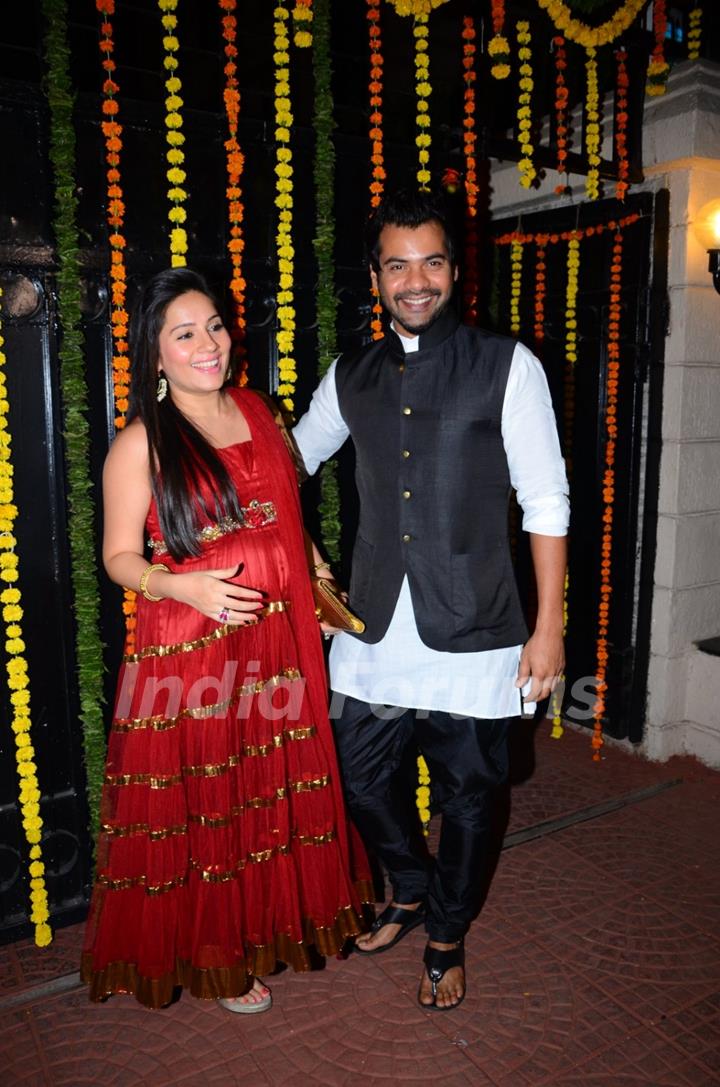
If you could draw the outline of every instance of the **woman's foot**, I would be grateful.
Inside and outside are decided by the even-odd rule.
[[[259,979],[255,978],[249,991],[241,996],[229,998],[219,998],[218,1003],[227,1010],[235,1013],[250,1014],[267,1010],[271,1007],[272,999],[270,990]]]
[[[395,923],[376,923],[381,920],[383,914],[381,913],[372,927],[370,932],[358,936],[355,941],[355,947],[363,953],[372,953],[390,945],[395,942],[400,932],[408,928],[407,924]],[[393,900],[383,913],[396,909],[400,909],[404,911],[416,912],[423,904],[419,902],[414,904],[397,904]]]
[[[450,1010],[458,1006],[465,997],[465,981],[464,958],[462,941],[454,943],[444,943],[430,940],[427,946],[424,960],[426,967],[423,973],[418,993],[418,1000],[421,1006],[429,1009]]]

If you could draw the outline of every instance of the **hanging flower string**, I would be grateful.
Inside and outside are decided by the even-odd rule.
[[[383,73],[382,32],[380,22],[380,0],[367,0],[367,17],[368,21],[370,64],[369,98],[370,112],[370,130],[372,174],[370,185],[370,201],[371,209],[377,207],[381,201],[385,182],[383,118],[382,110],[383,102]],[[376,340],[383,337],[382,320],[382,308],[377,291],[372,291],[371,339]]]
[[[580,235],[574,232],[568,239],[566,292],[565,299],[565,349],[563,450],[568,479],[572,479],[572,455],[575,411],[575,367],[577,360],[577,302],[580,260]],[[562,723],[562,703],[560,690],[556,689],[553,693],[551,702],[552,720],[551,737],[557,739],[562,737],[564,730]],[[566,571],[563,592],[563,636],[567,631],[569,576]],[[566,678],[563,674],[561,685]]]
[[[511,244],[510,260],[511,266],[510,324],[510,332],[514,335],[518,334],[520,329],[520,317],[519,304],[521,291],[522,273],[523,245],[516,235],[512,237]]]
[[[627,30],[646,5],[647,0],[627,0],[619,8],[612,17],[602,24],[592,27],[573,17],[570,7],[561,0],[537,0],[538,4],[549,16],[557,30],[567,38],[585,48],[596,48],[611,43]]]
[[[647,72],[646,93],[650,96],[659,96],[665,93],[669,69],[664,53],[664,45],[667,28],[667,18],[665,0],[653,0],[653,33],[655,42]]]
[[[702,29],[701,25],[703,10],[699,7],[694,7],[689,13],[687,40],[688,50],[688,59],[695,61],[699,58],[701,46],[701,35]]]
[[[561,34],[553,38],[556,75],[555,90],[557,162],[556,169],[560,177],[560,183],[556,186],[555,191],[558,195],[563,194],[567,191],[567,171],[568,121],[567,114],[569,93],[565,78],[565,72],[567,68],[565,41]]]
[[[629,79],[626,66],[627,52],[623,49],[619,49],[617,55],[617,95],[615,113],[615,150],[617,162],[617,176],[615,192],[618,200],[624,201],[629,185],[628,179],[629,173],[629,168],[627,148],[628,96]]]
[[[534,341],[536,354],[540,355],[543,341],[545,336],[544,328],[545,308],[545,301],[547,285],[546,276],[547,269],[546,260],[546,252],[547,236],[541,236],[537,242],[535,272],[534,325]]]
[[[229,285],[233,301],[233,320],[232,335],[240,361],[239,385],[247,384],[247,360],[244,344],[245,335],[246,281],[243,274],[243,255],[245,244],[243,232],[244,208],[242,200],[241,178],[244,168],[244,158],[237,138],[240,106],[240,96],[237,75],[237,37],[236,0],[219,0],[219,5],[223,14],[221,19],[225,58],[224,73],[226,82],[223,96],[228,126],[228,137],[225,142],[226,159],[228,215],[230,226],[230,235],[227,246],[231,262],[232,271]]]
[[[116,98],[119,88],[115,80],[113,28],[110,18],[115,10],[115,0],[96,0],[96,7],[103,17],[100,27],[100,40],[99,45],[105,77],[103,83],[102,128],[105,144],[107,191],[106,215],[109,228],[111,297],[111,325],[114,349],[112,367],[116,430],[125,427],[129,390],[129,361],[127,353],[128,315],[125,307],[127,275],[124,254],[126,243],[123,233],[125,208],[121,186],[120,159],[122,127],[117,120],[119,106]]]
[[[529,21],[521,20],[517,24],[518,58],[520,62],[519,72],[518,121],[518,139],[521,157],[518,162],[518,168],[520,172],[520,184],[527,189],[531,186],[536,176],[536,172],[533,160],[534,149],[532,143],[531,129],[532,125],[531,98],[534,85],[532,75],[532,60],[530,26]]]
[[[505,7],[505,0],[492,0],[491,15],[493,30],[493,36],[488,45],[488,53],[491,59],[491,74],[494,78],[499,80],[507,78],[510,73],[510,51],[507,39],[504,35]]]
[[[429,15],[433,9],[437,8],[448,0],[388,0],[395,9],[398,15],[405,16]]]
[[[186,179],[186,172],[184,168],[185,156],[182,148],[185,138],[181,131],[183,120],[180,111],[184,103],[179,94],[181,82],[177,74],[179,63],[176,55],[179,49],[179,41],[176,35],[177,23],[176,11],[178,0],[158,0],[158,6],[162,14],[164,56],[163,64],[168,74],[165,84],[167,95],[165,100],[166,114],[165,118],[167,151],[166,156],[168,167],[166,174],[170,187],[168,191],[169,209],[171,263],[173,267],[183,267],[187,265],[186,255],[188,247],[185,225],[187,215],[184,205],[188,194],[182,186]]]
[[[48,898],[41,844],[42,820],[40,813],[40,792],[35,754],[30,735],[31,725],[28,668],[21,622],[23,615],[21,592],[16,584],[19,578],[19,563],[16,551],[15,523],[19,512],[14,503],[14,496],[11,436],[8,426],[9,407],[5,374],[6,358],[3,350],[4,340],[0,322],[0,580],[4,584],[0,592],[5,630],[6,675],[11,707],[11,728],[15,738],[15,758],[19,789],[18,798],[25,838],[29,848],[30,914],[36,946],[43,947],[51,943],[52,933],[49,923]]]
[[[598,609],[597,661],[596,670],[597,692],[595,705],[592,743],[594,761],[600,761],[603,743],[602,724],[606,703],[610,608],[611,592],[613,519],[614,515],[615,449],[617,434],[617,411],[620,362],[620,335],[623,235],[619,228],[615,234],[611,267],[611,280],[608,331],[605,425],[605,469],[603,479],[603,501],[604,505],[601,556],[600,599]]]
[[[476,36],[474,18],[466,16],[463,21],[463,78],[465,83],[464,98],[463,144],[465,167],[465,241],[464,298],[465,320],[472,325],[477,324],[478,310],[478,274],[477,184],[476,159],[476,101],[475,90],[476,74],[475,70]]]
[[[585,191],[589,200],[598,199],[600,192],[599,188],[600,142],[600,120],[598,79],[596,49],[591,46],[586,50],[586,78],[587,82],[585,108],[585,146],[588,169],[585,182]]]
[[[111,297],[111,328],[113,344],[112,370],[115,411],[115,427],[117,431],[125,427],[129,393],[128,316],[126,308],[126,293],[127,273],[125,259],[126,240],[123,233],[125,209],[121,185],[120,162],[122,127],[117,120],[119,106],[116,96],[120,88],[115,80],[114,42],[111,18],[115,13],[115,0],[96,0],[96,7],[102,16],[99,45],[105,77],[103,83],[103,115],[102,130],[105,142],[105,157],[107,165],[107,193],[106,216],[109,228]],[[123,604],[126,632],[125,653],[133,654],[136,624],[136,593],[125,587]]]
[[[307,48],[311,46],[313,41],[311,29],[313,19],[312,0],[295,0],[292,16],[294,29],[293,41],[296,46],[302,48]]]
[[[418,130],[416,138],[419,165],[416,173],[419,189],[428,189],[431,176],[428,166],[431,138],[430,131],[429,100],[432,90],[429,80],[428,29],[428,14],[415,14],[413,32],[415,47],[416,109],[416,123]]]
[[[290,138],[293,121],[290,96],[289,48],[290,44],[288,33],[289,12],[285,6],[277,5],[274,10],[275,119],[276,174],[276,193],[275,202],[278,213],[276,236],[276,248],[279,279],[279,288],[277,296],[277,339],[279,380],[278,393],[287,412],[293,412],[297,373],[294,355],[296,320],[294,301],[294,249],[292,243],[293,205],[293,171]]]
[[[512,231],[499,236],[494,239],[494,245],[512,245],[517,242],[521,247],[530,244],[537,244],[538,240],[544,238],[547,244],[553,245],[569,241],[573,238],[580,240],[584,238],[602,234],[608,230],[616,231],[634,223],[640,218],[639,213],[632,213],[618,220],[612,219],[606,224],[601,223],[584,228],[550,234],[536,233],[524,233],[518,230]]]

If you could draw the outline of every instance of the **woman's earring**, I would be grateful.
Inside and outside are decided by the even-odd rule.
[[[168,386],[165,376],[161,373],[158,381],[156,393],[156,399],[158,403],[162,402],[166,398]]]

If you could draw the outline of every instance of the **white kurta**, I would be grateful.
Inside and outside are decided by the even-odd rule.
[[[481,718],[507,717],[535,711],[532,702],[522,706],[521,692],[515,686],[522,646],[478,652],[454,653],[435,651],[423,643],[417,630],[407,576],[402,584],[392,619],[383,639],[370,645],[346,633],[335,636],[330,655],[330,679],[333,690],[372,704],[442,711]],[[565,536],[569,520],[568,488],[548,386],[541,364],[527,348],[517,343],[513,354],[503,406],[501,431],[513,487],[523,513],[522,530],[550,536]],[[293,431],[309,474],[313,474],[324,460],[333,455],[350,434],[340,411],[333,363],[314,394],[310,406]],[[419,338],[400,337],[406,352],[417,350]]]

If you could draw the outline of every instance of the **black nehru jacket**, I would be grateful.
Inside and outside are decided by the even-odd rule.
[[[501,432],[502,408],[515,341],[460,324],[449,308],[419,339],[419,349],[406,355],[397,334],[389,329],[383,339],[337,361],[336,384],[340,409],[356,448],[356,479],[360,500],[360,521],[353,557],[349,604],[367,623],[361,641],[377,643],[386,633],[406,573],[419,635],[424,644],[437,651],[474,652],[518,645],[528,638],[518,595],[508,542],[508,502],[511,486]]]

